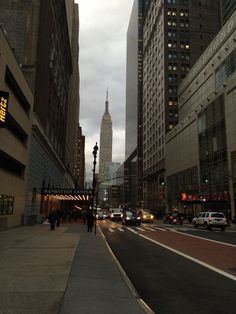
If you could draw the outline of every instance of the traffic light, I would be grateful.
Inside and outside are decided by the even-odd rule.
[[[161,186],[165,186],[165,181],[163,176],[159,176],[159,185]]]
[[[206,183],[205,184],[209,182],[208,175],[203,175],[202,179],[202,183]]]

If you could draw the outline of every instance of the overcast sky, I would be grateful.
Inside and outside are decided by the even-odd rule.
[[[111,115],[113,126],[113,162],[124,162],[125,140],[125,100],[126,78],[126,36],[133,0],[75,0],[79,5],[80,27],[80,39],[79,37],[80,51],[79,63],[80,71],[80,122],[86,142],[85,144],[86,174],[88,180],[92,175],[93,161],[93,157],[92,153],[95,143],[100,141],[100,129],[101,121],[105,108],[106,89],[108,88],[109,92],[109,111]],[[97,165],[96,172],[98,171],[98,163]]]

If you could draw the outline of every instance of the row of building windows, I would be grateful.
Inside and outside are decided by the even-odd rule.
[[[236,48],[235,50],[230,53],[230,54],[224,61],[217,69],[215,72],[215,82],[216,88],[219,88],[226,80],[226,79],[236,71]]]
[[[188,41],[182,41],[179,43],[176,41],[168,41],[168,45],[167,43],[168,48],[177,48],[178,46],[182,49],[190,50],[188,49],[190,49],[190,45]]]
[[[168,30],[167,35],[169,37],[171,37],[176,38],[178,33],[177,30]],[[184,38],[189,37],[189,31],[184,30],[180,30],[179,33],[179,34],[181,38],[186,37]]]
[[[169,63],[168,66],[168,70],[173,71],[177,71],[178,69],[179,68],[181,72],[188,72],[190,69],[190,64],[182,64],[178,67],[177,63]]]
[[[182,5],[188,5],[189,3],[189,1],[187,0],[179,0],[179,4]],[[167,0],[167,3],[170,4],[177,4],[177,0]]]
[[[170,19],[172,20],[168,20],[167,23],[168,26],[177,27],[178,25],[178,23],[179,23],[179,26],[182,28],[189,28],[189,22],[188,20],[184,21],[186,20],[180,20],[179,22],[177,20],[175,19]]]
[[[178,15],[182,17],[188,17],[189,15],[189,11],[187,10],[180,9],[178,13],[177,9],[169,8],[167,10],[167,15],[170,16],[178,16]]]

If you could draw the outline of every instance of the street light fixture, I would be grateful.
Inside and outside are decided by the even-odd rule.
[[[94,210],[94,206],[95,197],[96,185],[96,178],[95,173],[96,165],[96,161],[98,149],[97,141],[93,149],[93,153],[92,151],[94,157],[93,164],[93,180],[92,197],[92,214],[94,214],[95,218],[94,222],[95,230],[95,235],[96,233],[96,215],[97,203]]]

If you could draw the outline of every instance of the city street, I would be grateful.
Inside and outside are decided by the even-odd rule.
[[[145,223],[140,226],[122,226],[121,222],[111,222],[107,220],[97,222],[113,252],[141,297],[152,309],[156,313],[205,313],[235,313],[236,303],[236,229],[230,228],[223,232],[217,230],[209,231],[202,229],[194,229],[190,224],[178,225],[163,224],[162,220],[149,225]]]

